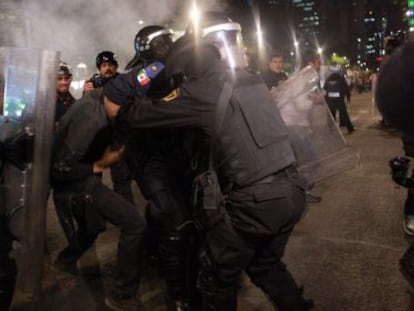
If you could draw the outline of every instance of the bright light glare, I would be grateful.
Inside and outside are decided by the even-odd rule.
[[[317,54],[322,54],[323,50],[322,48],[318,48],[317,52],[319,53]]]
[[[143,20],[139,20],[138,23],[140,25],[144,24],[144,21]]]
[[[194,24],[198,25],[200,18],[200,12],[197,6],[197,5],[196,1],[193,1],[192,7],[190,11],[190,17],[192,20]]]
[[[77,68],[82,69],[86,69],[87,67],[88,66],[84,63],[82,62],[78,64],[77,67]]]

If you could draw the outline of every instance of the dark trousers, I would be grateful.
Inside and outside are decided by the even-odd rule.
[[[118,245],[117,263],[119,275],[116,284],[116,289],[120,295],[134,295],[138,287],[139,271],[139,254],[142,240],[146,224],[144,218],[137,207],[132,204],[127,200],[104,185],[97,177],[92,177],[86,182],[79,182],[55,191],[57,195],[76,193],[82,193],[86,191],[91,197],[91,205],[87,208],[96,209],[103,218],[107,220],[120,229],[120,235]],[[85,219],[85,225],[80,224],[77,234],[77,238],[78,244],[74,239],[69,240],[69,245],[59,255],[58,260],[67,263],[75,263],[82,255],[95,241],[98,231],[88,228],[87,224],[89,220]],[[59,203],[55,204],[56,209],[60,208]],[[62,214],[57,210],[58,215]]]
[[[220,310],[233,311],[237,310],[236,293],[241,272],[244,268],[254,283],[265,291],[272,299],[280,311],[288,311],[305,310],[305,303],[295,282],[282,260],[283,253],[291,232],[304,210],[305,204],[304,191],[291,181],[285,174],[277,174],[274,180],[269,183],[261,183],[248,187],[235,190],[229,194],[223,217],[208,230],[206,236],[205,247],[201,254],[201,270],[200,281],[203,293],[204,310]]]
[[[132,179],[130,171],[125,160],[121,159],[122,160],[117,162],[110,167],[110,171],[113,184],[113,190],[119,194],[132,203],[134,203],[134,201],[131,186],[131,181]]]
[[[348,131],[352,131],[354,127],[353,126],[350,119],[345,102],[344,101],[340,101],[328,100],[327,103],[331,113],[334,119],[336,120],[336,112],[339,111],[340,124],[341,126],[345,126],[348,130]]]

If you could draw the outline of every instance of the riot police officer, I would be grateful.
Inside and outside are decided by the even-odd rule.
[[[345,98],[349,104],[351,97],[351,95],[349,87],[344,77],[338,72],[334,72],[329,75],[324,84],[323,88],[326,92],[325,98],[332,115],[336,121],[336,112],[339,111],[340,124],[346,127],[349,133],[355,132],[355,128],[352,123],[349,116],[346,105]]]
[[[132,132],[128,130],[122,137],[127,136],[126,151],[127,163],[144,196],[149,203],[146,210],[149,227],[147,245],[153,253],[157,248],[159,236],[159,249],[166,282],[166,302],[168,310],[187,310],[189,302],[187,267],[186,263],[192,237],[191,233],[192,227],[187,203],[190,195],[191,187],[191,181],[186,174],[188,161],[183,160],[180,135],[157,130],[143,130]],[[143,28],[137,33],[134,41],[136,54],[126,67],[130,72],[120,75],[105,86],[105,93],[126,105],[134,97],[142,98],[136,95],[137,90],[145,90],[146,96],[157,97],[163,96],[165,87],[169,85],[164,79],[150,80],[161,71],[164,65],[159,61],[163,61],[172,43],[172,33],[166,28],[156,25],[151,25]]]
[[[131,128],[194,128],[200,130],[211,141],[210,152],[204,153],[207,173],[199,176],[197,187],[200,191],[195,195],[205,210],[198,210],[201,215],[197,222],[205,228],[205,240],[200,262],[201,268],[200,281],[203,297],[203,310],[237,310],[236,294],[241,270],[245,269],[255,284],[264,289],[281,310],[306,310],[308,306],[295,282],[281,259],[289,236],[304,210],[305,200],[303,186],[294,166],[295,159],[287,135],[287,130],[278,112],[274,108],[273,100],[261,78],[245,69],[246,64],[239,25],[220,13],[205,14],[198,32],[190,27],[184,38],[174,45],[170,53],[171,68],[167,59],[166,68],[168,75],[184,70],[187,79],[183,84],[162,100],[134,104],[125,115]],[[113,93],[105,92],[107,105],[123,104]],[[216,186],[214,170],[217,174],[220,187],[226,199],[217,204],[220,193],[214,191]]]

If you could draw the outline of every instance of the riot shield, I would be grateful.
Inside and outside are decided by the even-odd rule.
[[[337,174],[353,168],[359,163],[359,155],[348,146],[344,138],[330,112],[319,85],[319,78],[317,73],[312,67],[308,66],[292,75],[278,87],[271,90],[273,96],[283,119],[288,128],[289,137],[296,156],[298,169],[304,176],[310,184],[320,181]]]
[[[14,48],[0,47],[0,90],[2,94],[0,106],[0,140],[2,144],[0,198],[1,212],[8,216],[10,230],[22,246],[17,253],[20,258],[19,263],[19,274],[23,276],[22,291],[32,301],[40,300],[43,265],[44,243],[46,220],[46,208],[49,189],[49,171],[54,120],[54,115],[56,96],[56,69],[58,65],[59,52],[20,48]]]

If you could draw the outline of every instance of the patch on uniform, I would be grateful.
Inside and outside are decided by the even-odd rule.
[[[137,75],[137,79],[140,85],[143,86],[147,85],[151,80],[146,73],[145,69],[141,69],[138,73]]]
[[[168,102],[173,100],[179,97],[180,95],[179,89],[177,88],[175,89],[170,93],[166,96],[162,98],[162,100]]]
[[[144,68],[146,74],[150,79],[154,79],[165,67],[166,66],[162,63],[158,61],[155,61],[153,62]]]
[[[140,85],[144,86],[151,82],[151,80],[155,78],[165,67],[166,66],[162,63],[158,61],[155,61],[150,64],[144,68],[139,71],[137,75],[137,79]]]

